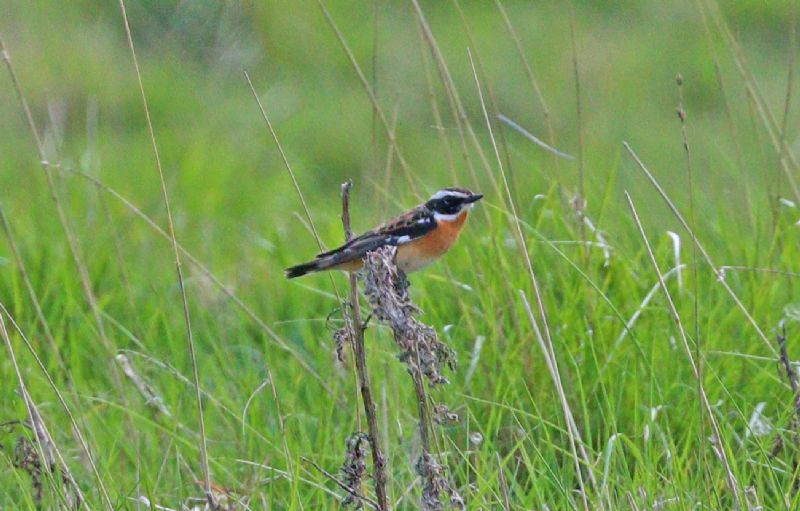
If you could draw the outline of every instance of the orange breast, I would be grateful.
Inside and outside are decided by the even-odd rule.
[[[419,239],[399,247],[397,257],[398,266],[404,271],[413,272],[432,263],[449,250],[456,241],[469,213],[464,210],[456,219],[449,221],[439,221],[435,230]]]

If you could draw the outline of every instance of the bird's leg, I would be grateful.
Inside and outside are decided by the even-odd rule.
[[[364,321],[363,320],[362,326],[362,330],[366,330],[372,317],[373,317],[373,313],[370,313]]]
[[[406,273],[401,269],[397,267],[397,279],[395,284],[397,290],[400,295],[404,295],[407,294],[409,287],[410,289],[411,284],[407,277]]]
[[[325,324],[326,328],[329,328],[334,315],[335,315],[342,312],[342,308],[338,307],[335,307],[335,308],[331,310],[327,316],[326,315]]]

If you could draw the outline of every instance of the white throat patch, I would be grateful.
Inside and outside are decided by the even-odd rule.
[[[434,217],[437,222],[442,221],[448,222],[452,222],[456,220],[460,216],[466,213],[465,210],[469,208],[462,208],[458,213],[452,214],[445,214],[437,212],[434,212]],[[472,205],[469,205],[470,209]]]

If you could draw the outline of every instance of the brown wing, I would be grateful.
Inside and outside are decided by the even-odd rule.
[[[357,257],[361,258],[368,252],[386,245],[401,245],[414,240],[428,233],[435,227],[436,223],[432,213],[426,207],[418,207],[381,225],[374,229],[354,238],[347,243],[333,250],[316,255],[318,259],[327,257],[346,252],[350,257],[345,259]]]
[[[314,260],[286,269],[287,277],[294,278],[312,272],[334,268],[346,263],[362,259],[367,253],[383,246],[391,245],[399,246],[416,240],[433,230],[436,226],[436,222],[431,211],[424,207],[420,206],[409,212],[393,219],[373,230],[367,232],[353,239],[336,249],[318,254]]]

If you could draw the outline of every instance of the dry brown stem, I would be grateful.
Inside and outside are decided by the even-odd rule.
[[[380,440],[375,403],[372,394],[366,360],[366,355],[364,341],[364,327],[359,306],[357,276],[354,272],[349,274],[350,287],[350,300],[349,307],[350,315],[346,322],[351,330],[350,337],[353,343],[358,381],[367,420],[374,468],[374,475],[375,489],[379,510],[384,511],[390,509],[387,496],[386,487],[385,459],[380,444]],[[344,231],[348,241],[352,236],[349,207],[349,195],[352,184],[351,180],[341,185],[342,207],[342,220]]]

